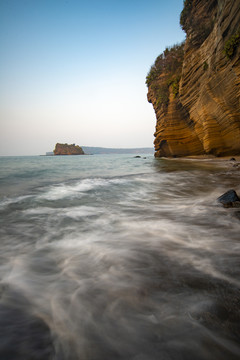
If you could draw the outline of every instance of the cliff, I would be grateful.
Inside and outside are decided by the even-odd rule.
[[[80,146],[73,144],[70,145],[66,144],[62,144],[58,143],[56,145],[55,144],[54,155],[84,155],[84,152]]]
[[[155,137],[155,156],[159,157],[164,156],[168,157],[209,154],[217,156],[235,155],[240,154],[240,44],[240,11],[239,2],[234,0],[185,0],[183,10],[181,14],[180,21],[182,27],[186,33],[186,42],[166,50],[156,60],[149,72],[146,81],[148,88],[148,101],[153,105],[157,119]]]

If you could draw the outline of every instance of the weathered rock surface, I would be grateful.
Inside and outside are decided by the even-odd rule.
[[[181,24],[187,35],[186,39],[181,67],[176,70],[180,75],[177,92],[171,81],[173,74],[165,66],[153,80],[147,78],[148,90],[148,101],[153,104],[157,120],[155,136],[155,156],[162,157],[212,154],[216,156],[226,156],[240,154],[240,28],[240,10],[239,1],[233,0],[185,0],[184,20],[181,15]],[[159,94],[167,83],[167,101],[159,101]],[[164,53],[163,58],[167,58],[168,54]]]
[[[80,146],[73,144],[62,144],[58,143],[55,145],[54,154],[55,155],[84,155],[84,152]]]

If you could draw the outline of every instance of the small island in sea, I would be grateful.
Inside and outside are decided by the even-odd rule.
[[[82,148],[78,145],[73,144],[69,144],[65,143],[66,144],[57,143],[55,146],[54,152],[53,150],[54,155],[85,155],[85,154]]]
[[[64,144],[57,143],[53,152],[46,152],[45,156],[64,155],[87,155],[108,154],[154,154],[154,148],[152,147],[132,148],[108,148],[100,147],[84,146],[80,146],[73,144],[72,145]]]

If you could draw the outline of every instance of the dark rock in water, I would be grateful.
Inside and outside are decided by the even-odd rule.
[[[231,158],[230,161],[236,161],[236,159],[235,158]]]
[[[240,207],[240,199],[235,191],[236,190],[231,189],[219,197],[217,200],[219,202],[225,207]]]
[[[236,219],[240,220],[240,211],[236,211],[234,214],[235,218],[238,218]]]
[[[142,157],[138,155],[133,158],[140,158]]]

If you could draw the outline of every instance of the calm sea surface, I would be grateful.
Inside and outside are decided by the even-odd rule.
[[[131,155],[109,155],[50,157],[0,157],[0,359],[7,360],[221,360],[240,359],[240,209],[225,209],[217,203],[216,198],[233,187],[240,195],[239,168],[228,161],[202,160],[155,159],[150,154],[137,158]]]

